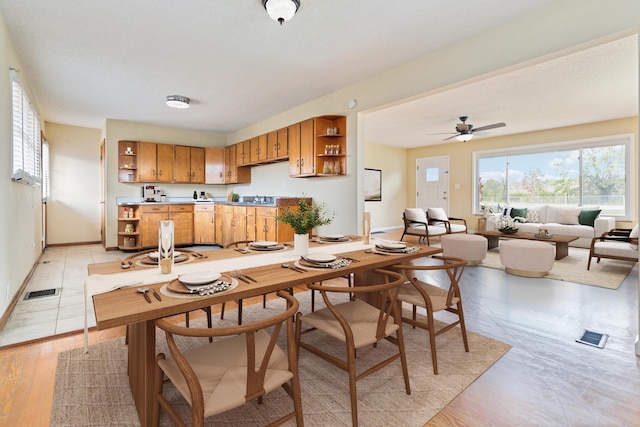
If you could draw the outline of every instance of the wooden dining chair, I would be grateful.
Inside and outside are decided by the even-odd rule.
[[[428,331],[430,343],[433,369],[435,376],[438,373],[435,337],[459,325],[461,330],[465,351],[469,353],[469,350],[460,291],[458,284],[467,263],[465,259],[447,256],[434,255],[428,260],[434,259],[438,264],[418,265],[416,259],[412,265],[399,264],[392,267],[403,271],[408,281],[400,287],[397,298],[401,302],[412,304],[412,318],[402,317],[402,321],[408,324],[422,328]],[[444,310],[458,315],[458,320],[436,331],[434,323],[434,313]],[[433,278],[421,273],[435,273],[439,271],[447,275],[439,279],[441,287],[430,283],[426,280],[434,281]],[[417,320],[417,306],[426,309],[427,322]]]
[[[383,283],[355,287],[314,284],[307,285],[310,289],[320,292],[327,307],[307,314],[298,313],[296,319],[296,340],[299,346],[322,358],[348,372],[351,402],[352,421],[353,427],[358,425],[356,381],[373,373],[397,359],[400,359],[407,394],[411,394],[402,330],[400,320],[399,306],[396,300],[396,295],[403,282],[402,274],[378,269],[374,272],[382,277]],[[360,374],[356,374],[356,350],[375,344],[384,339],[397,346],[398,350],[386,359],[376,364]],[[320,331],[345,343],[346,359],[340,359],[301,339],[303,334]],[[330,293],[346,294],[355,293],[355,299],[347,298],[346,302],[334,304],[329,297]],[[367,299],[375,302],[378,306],[372,305],[364,300],[367,293]],[[310,327],[302,332],[302,324]],[[375,347],[370,351],[376,351]]]
[[[242,325],[217,328],[186,328],[161,319],[156,320],[156,326],[165,332],[170,358],[161,353],[157,355],[154,382],[153,409],[151,425],[159,425],[160,410],[164,409],[175,424],[181,426],[190,425],[203,427],[204,419],[243,405],[257,399],[260,403],[263,396],[281,386],[293,400],[293,410],[269,425],[278,425],[295,418],[297,426],[303,426],[303,419],[293,318],[300,304],[293,296],[281,291],[277,295],[286,301],[286,309],[274,316]],[[163,385],[170,381],[191,407],[191,420],[183,420],[163,392]],[[189,341],[198,343],[200,337],[215,337],[216,341],[188,350],[180,349]],[[286,351],[282,350],[276,343],[285,323]],[[265,331],[269,327],[272,335]]]

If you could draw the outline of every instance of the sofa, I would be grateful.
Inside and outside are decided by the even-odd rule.
[[[522,232],[538,233],[540,229],[546,229],[548,233],[578,237],[578,240],[571,242],[570,246],[586,248],[590,248],[592,239],[615,228],[615,218],[606,216],[600,216],[601,210],[597,207],[571,207],[551,205],[521,207],[511,206],[504,209],[500,214],[490,214],[487,223],[487,230],[500,228],[501,217],[505,216],[514,221],[514,225]]]

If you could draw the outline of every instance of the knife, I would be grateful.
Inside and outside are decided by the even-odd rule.
[[[152,288],[151,290],[153,294],[158,301],[162,301],[162,300],[160,296],[155,289]]]

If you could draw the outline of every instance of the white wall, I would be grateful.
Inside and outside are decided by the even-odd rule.
[[[19,77],[32,102],[37,102],[31,90],[27,71],[23,69],[8,33],[3,17],[0,14],[0,196],[1,200],[0,207],[0,316],[4,315],[9,304],[41,253],[42,241],[42,208],[41,187],[19,184],[11,181],[12,161],[11,89],[9,67],[20,69]]]
[[[47,245],[60,244],[94,242],[100,241],[100,144],[101,130],[46,122],[46,134],[50,150],[50,196],[47,202],[47,218],[46,239]]]

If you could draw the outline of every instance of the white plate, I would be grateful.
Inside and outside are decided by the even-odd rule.
[[[255,241],[250,244],[253,246],[258,247],[265,248],[278,245],[278,242],[270,241]]]
[[[184,274],[179,277],[179,281],[185,284],[194,285],[201,285],[211,283],[220,278],[222,274],[214,272],[196,272],[194,273]]]
[[[381,242],[376,244],[376,246],[377,246],[384,249],[402,249],[406,248],[406,244],[404,243],[384,242],[385,243]]]
[[[319,236],[323,239],[325,239],[334,240],[342,239],[346,236],[339,234],[326,234],[328,235]]]
[[[152,259],[157,260],[159,257],[159,252],[157,251],[147,254]],[[173,254],[174,258],[180,256],[182,253],[178,251],[174,251]]]
[[[335,255],[329,254],[311,254],[301,257],[307,261],[317,263],[326,263],[330,262],[335,261],[337,257]]]

